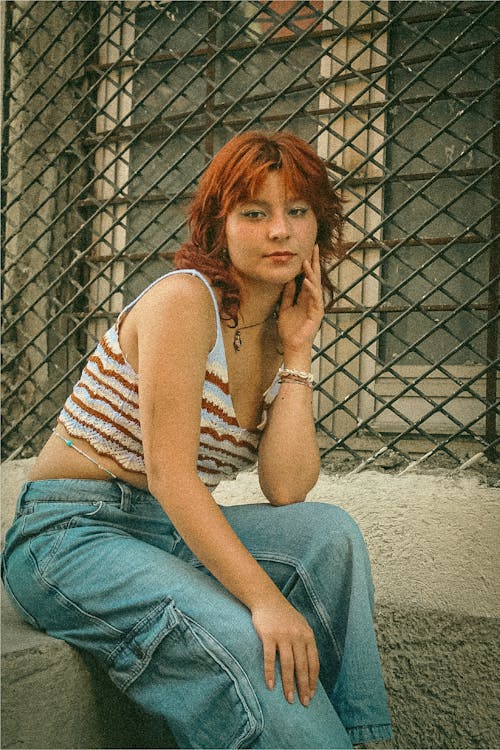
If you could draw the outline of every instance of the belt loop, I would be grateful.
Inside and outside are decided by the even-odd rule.
[[[121,492],[121,501],[120,510],[125,512],[129,512],[131,508],[132,502],[132,497],[133,489],[130,485],[121,482],[117,482]]]
[[[30,488],[31,482],[28,481],[24,483],[22,487],[16,503],[16,513],[20,513],[23,509],[24,503],[25,498]]]

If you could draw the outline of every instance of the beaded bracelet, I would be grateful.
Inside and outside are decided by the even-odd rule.
[[[286,383],[295,383],[300,385],[305,386],[312,391],[313,387],[312,384],[305,380],[297,378],[293,376],[285,376],[279,379],[280,385]]]
[[[278,372],[279,381],[280,383],[287,382],[296,382],[313,388],[314,380],[312,373],[281,367]]]

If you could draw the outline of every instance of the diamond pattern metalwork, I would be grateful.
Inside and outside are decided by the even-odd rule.
[[[327,315],[315,347],[317,425],[325,461],[348,458],[357,471],[391,457],[404,469],[434,457],[458,468],[483,455],[495,461],[498,438],[498,88],[498,5],[493,2],[443,1],[247,0],[236,2],[114,0],[82,2],[10,0],[6,5],[2,225],[4,456],[32,455],[40,447],[89,352],[121,308],[151,280],[170,268],[173,254],[186,233],[185,207],[203,170],[218,148],[234,134],[250,128],[290,129],[315,145],[345,201],[347,257],[330,271],[339,291],[333,311]]]

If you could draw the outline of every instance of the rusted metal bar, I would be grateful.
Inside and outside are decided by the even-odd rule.
[[[500,201],[500,134],[498,126],[493,133],[493,155],[497,163],[492,176],[492,190],[495,202],[492,218],[492,233],[496,240],[490,245],[489,254],[489,266],[488,271],[490,283],[488,291],[488,316],[489,324],[487,332],[487,343],[486,352],[488,360],[492,365],[487,374],[486,385],[486,398],[491,407],[486,417],[486,439],[489,445],[486,451],[487,457],[494,462],[497,458],[496,445],[498,411],[500,407],[497,395],[497,367],[493,366],[496,361],[498,367],[498,318],[499,302],[498,279],[500,272]],[[498,123],[500,119],[500,96],[497,88],[494,95],[493,109],[494,117]],[[496,72],[500,71],[500,49],[497,45],[494,64]],[[497,3],[495,17],[498,32],[500,35],[500,7]]]
[[[268,48],[281,47],[299,39],[300,43],[326,39],[343,34],[342,29],[312,30],[305,40],[292,33],[287,37],[271,38],[268,42]],[[351,24],[350,33],[363,35],[379,30],[384,30],[387,26],[388,19],[367,23]],[[442,16],[442,12],[410,15],[405,20],[405,24],[415,24],[439,20]],[[167,53],[155,55],[151,59],[150,63],[162,63],[175,60],[177,56]],[[229,52],[247,51],[253,48],[253,42],[240,42],[228,48]],[[141,63],[138,59],[121,60],[118,65],[111,67],[133,67]],[[211,47],[204,47],[193,51],[189,56],[193,57],[206,57]],[[462,10],[470,14],[479,13],[482,9],[479,2]],[[106,72],[111,66],[102,64],[93,66],[92,69]],[[384,12],[377,3],[371,3],[373,9],[380,13]],[[452,18],[462,14],[456,10],[448,13],[448,17]],[[302,6],[307,6],[308,2],[303,2]]]
[[[370,350],[383,333],[392,329],[401,320],[403,316],[408,314],[419,303],[414,303],[395,320],[381,329],[369,340],[365,342],[362,348],[372,359],[375,355]],[[462,385],[453,374],[443,368],[443,364],[452,353],[448,351],[435,361],[429,362],[434,370],[438,370],[446,377],[460,386]],[[426,331],[412,343],[410,348],[417,349],[422,343],[443,326],[452,316],[450,315],[443,321],[435,322],[430,329]],[[363,389],[371,382],[382,374],[386,368],[392,368],[405,354],[409,350],[407,346],[404,351],[388,363],[384,363],[371,378],[363,383],[361,387]],[[356,320],[341,332],[337,339],[350,338],[350,333],[370,314],[365,312],[360,314],[360,318]],[[478,333],[487,329],[489,325],[488,319],[463,341],[458,344],[453,351],[457,351],[478,335]],[[484,293],[485,289],[481,289],[460,304],[453,314],[464,309],[474,301],[479,295]],[[344,371],[360,354],[359,349],[341,363]],[[325,347],[321,348],[315,356],[326,357],[326,350],[334,345],[336,341],[332,341]],[[396,376],[407,384],[409,383],[400,374]],[[423,352],[418,353],[425,360],[427,359]],[[417,379],[418,383],[426,375],[422,375]],[[485,291],[493,282],[489,281]],[[327,317],[326,322],[330,323]]]
[[[65,176],[64,181],[68,180],[73,175],[77,169],[81,168],[88,158],[96,153],[99,147],[105,144],[100,143],[95,145],[91,153],[71,170],[70,174]],[[215,87],[218,92],[225,82],[231,79],[234,75],[244,64],[244,60],[232,69],[232,71]],[[111,168],[123,154],[133,143],[128,143],[126,147],[113,158],[106,166],[107,170]],[[201,137],[197,139],[187,151],[189,153],[199,146],[201,141],[205,139],[207,133],[204,133]],[[201,70],[196,73],[190,80],[188,84],[203,73],[210,63],[210,60],[203,65]],[[243,92],[242,96],[228,108],[227,113],[228,115],[233,110],[237,103],[241,102],[244,98],[247,92]],[[257,49],[263,48],[266,44],[268,35],[264,35],[256,46]],[[182,95],[183,91],[181,89],[168,104],[170,106]],[[206,98],[203,101],[198,103],[196,111],[203,111],[203,108],[206,102]],[[163,146],[165,146],[173,136],[177,134],[178,129],[170,134]],[[288,16],[286,14],[278,26],[286,24]],[[225,44],[226,47],[231,43],[231,39],[241,32],[237,31]],[[258,81],[253,85],[257,85],[266,75],[266,71],[264,71]],[[142,134],[142,131],[135,134],[135,141],[138,141]],[[129,116],[122,117],[118,125],[123,125],[123,123],[128,117]],[[213,122],[209,129],[212,130],[217,126],[218,122]],[[143,169],[147,164],[153,158],[154,154],[149,157],[148,161],[142,165]],[[249,17],[244,25],[250,25],[253,19]],[[138,106],[143,103],[144,96],[135,104]],[[38,241],[48,230],[43,230],[42,234],[37,237]],[[188,184],[191,184],[198,175],[194,175]],[[88,224],[92,223],[93,217],[89,217],[87,221]],[[266,0],[264,7],[270,4],[271,0]],[[47,197],[42,202],[41,206],[50,199]],[[126,188],[128,185],[129,180],[121,187]],[[79,199],[81,195],[77,195],[74,201]],[[320,17],[320,19],[326,15],[324,12]],[[156,84],[157,87],[162,79],[161,79]],[[22,224],[29,220],[28,217]],[[150,95],[151,91],[149,91],[147,95]],[[157,183],[156,183],[151,187],[155,187]],[[226,12],[230,13],[231,9]],[[173,71],[169,71],[170,75]],[[114,98],[115,94],[110,98]],[[56,187],[61,187],[61,184]]]
[[[190,148],[188,148],[186,154],[190,153],[203,142],[207,134],[205,133],[195,140]],[[237,69],[243,65],[244,61],[234,68],[217,87],[218,91],[225,81],[229,80],[233,76]],[[110,162],[107,166],[108,170],[119,159],[123,152],[119,152]],[[94,217],[90,216],[85,221],[80,230],[80,231],[86,227],[91,225]],[[258,48],[262,48],[266,43],[266,35],[259,40]],[[107,231],[111,231],[116,225],[120,223],[121,219],[116,219]],[[71,236],[66,243],[64,243],[63,247],[59,248],[58,252],[60,252],[74,239]],[[143,168],[153,159],[154,153],[140,166]],[[163,145],[164,148],[168,143],[170,139],[176,135],[177,131],[174,131],[169,137]],[[227,113],[228,115],[241,99],[233,103],[228,109]],[[100,237],[90,244],[89,250],[101,241]],[[160,180],[165,178],[165,175],[161,175],[154,183],[153,188],[157,185]],[[198,109],[201,111],[206,101],[204,100],[198,104]],[[36,239],[37,242],[41,237],[47,233],[48,229],[45,229]],[[264,71],[259,80],[252,85],[257,85],[258,82],[265,77],[267,71]],[[130,204],[130,209],[139,202],[139,197]],[[191,185],[197,175],[195,175],[188,181],[187,185]],[[122,189],[127,188],[130,179],[123,184]],[[282,26],[286,23],[287,17],[285,16],[281,22]],[[212,123],[211,129],[215,128],[218,122]],[[173,98],[175,99],[181,96],[181,91]],[[138,133],[136,136],[136,140],[138,140],[142,133]],[[107,200],[105,205],[109,204],[112,198]],[[251,18],[247,20],[247,24],[251,23],[252,19]],[[75,201],[79,199],[81,195],[79,195],[73,200]],[[43,204],[49,199],[45,198],[42,202]],[[129,143],[124,151],[132,145]],[[203,66],[203,72],[208,64]],[[242,98],[244,98],[246,92],[243,92]],[[321,18],[327,14],[323,13],[320,17]],[[76,166],[72,171],[74,172],[77,168]],[[193,76],[193,79],[199,76]],[[97,151],[97,147],[95,147],[95,151]],[[230,40],[226,43],[229,44]],[[80,167],[81,163],[77,166]],[[23,221],[29,221],[27,219]],[[274,67],[275,63],[272,67]]]
[[[184,236],[185,218],[179,204],[190,199],[200,169],[213,152],[217,134],[264,126],[301,129],[308,122],[311,143],[330,130],[342,144],[327,154],[327,164],[340,188],[354,198],[346,217],[361,238],[344,245],[350,261],[357,267],[325,322],[335,336],[313,356],[326,365],[317,388],[326,408],[316,427],[334,441],[328,421],[339,409],[355,425],[333,443],[366,467],[390,449],[411,466],[411,437],[427,443],[421,461],[439,452],[463,466],[452,441],[467,438],[492,459],[498,442],[495,430],[498,317],[498,180],[494,172],[498,155],[497,113],[489,110],[496,83],[489,67],[496,38],[492,31],[493,3],[392,4],[387,10],[377,2],[360,1],[355,22],[344,25],[336,19],[336,2],[322,9],[304,2],[287,5],[286,13],[275,12],[271,2],[247,2],[251,17],[233,22],[234,3],[214,3],[206,14],[206,3],[183,4],[182,14],[166,22],[167,4],[155,13],[145,3],[123,4],[111,0],[101,8],[126,24],[147,8],[130,49],[120,49],[112,65],[88,65],[101,44],[109,43],[101,33],[88,57],[65,67],[75,54],[70,45],[24,99],[22,86],[41,70],[38,58],[24,58],[14,88],[6,86],[7,115],[3,166],[9,200],[2,214],[9,252],[4,280],[9,388],[4,398],[6,451],[10,456],[34,450],[60,406],[60,396],[86,359],[88,324],[97,319],[112,323],[111,299],[122,288],[127,296],[152,259],[172,260],[172,244]],[[78,84],[86,87],[70,113],[54,119],[54,130],[29,144],[29,128],[43,128],[59,97]],[[403,270],[392,287],[385,283],[367,305],[359,302],[359,285],[380,284],[383,264],[397,258]],[[58,11],[67,7],[57,0],[35,18],[35,33],[49,33],[46,55],[57,48],[58,34],[49,32]],[[22,5],[19,42],[6,49],[7,65],[16,65],[32,41],[22,30],[33,4]],[[442,166],[427,146],[438,148],[450,137],[462,141],[464,151]],[[126,95],[134,98],[121,118],[118,102],[125,90],[115,72],[126,67],[140,84],[140,94],[127,84]],[[380,191],[394,183],[411,183],[411,193],[397,204],[379,203]],[[113,188],[113,171],[129,163],[153,176],[142,189],[131,171]],[[428,394],[425,380],[438,375],[452,385],[445,400]],[[416,150],[407,137],[410,125],[430,128],[427,145]],[[65,120],[90,104],[94,110],[80,119],[76,134],[65,139]],[[239,89],[232,86],[233,77],[244,71],[247,61],[257,65],[258,75]],[[339,402],[329,380],[339,372],[354,386]],[[416,197],[423,198],[418,219],[405,236],[405,215]],[[449,423],[449,435],[433,435],[425,420],[440,415]],[[452,402],[458,396],[475,404],[473,416],[457,417]],[[398,400],[412,397],[424,404],[426,412],[415,419]],[[192,44],[175,55],[168,39],[185,30]],[[413,351],[424,365],[415,377],[399,364]],[[423,328],[412,337],[401,325],[414,313],[423,317]],[[463,349],[476,365],[463,373],[450,363]],[[382,374],[400,385],[382,398],[375,382]],[[91,308],[87,297],[97,279],[104,279],[106,291]],[[340,365],[333,360],[331,346],[344,340],[350,348]],[[377,407],[365,415],[357,411],[357,398],[365,392]],[[111,89],[102,107],[93,105],[92,97],[107,79]],[[398,353],[384,359],[377,346],[389,334]],[[451,70],[447,80],[434,78],[433,64],[446,59]],[[202,101],[195,101],[189,87],[202,78],[208,83]],[[408,42],[395,54],[386,39],[404,31]],[[335,67],[335,79],[318,75],[318,68],[328,56]],[[470,281],[472,292],[463,300],[454,286],[456,279]],[[186,146],[181,157],[164,162],[162,154],[172,147],[176,154],[180,138]],[[391,434],[379,424],[384,414],[403,425]],[[411,260],[411,249],[421,246],[428,251],[419,268]],[[206,29],[193,29],[194,9],[203,7]],[[431,352],[430,340],[440,333],[446,336],[447,348]],[[181,160],[199,154],[196,167],[183,177]],[[289,68],[282,91],[273,76],[278,65]],[[99,116],[113,124],[97,136],[90,132]],[[84,37],[89,43],[99,21],[90,13]],[[55,168],[60,176],[54,190],[46,191],[46,176]],[[88,175],[84,189],[71,190],[72,182],[84,169]],[[464,19],[454,39],[445,26],[451,18]],[[235,63],[225,77],[217,65],[230,55]],[[58,30],[71,28],[71,13],[57,17]],[[353,151],[352,169],[338,159],[344,148]],[[446,276],[432,277],[433,262],[446,263]],[[15,126],[24,106],[30,108],[23,132]],[[124,271],[119,287],[112,282],[116,260]],[[402,65],[408,68],[397,90],[391,82]],[[250,24],[262,21],[264,33],[251,39]],[[389,116],[398,105],[407,109],[395,124]],[[106,200],[97,199],[91,192],[105,182]],[[470,197],[463,219],[453,205]],[[58,370],[62,353],[71,351],[71,364]],[[97,160],[105,148],[112,156],[100,170]],[[16,156],[21,137],[27,145],[24,162]],[[364,225],[359,217],[365,207],[375,219]],[[23,175],[23,192],[12,193],[17,176]],[[467,330],[461,333],[457,317],[466,312]],[[44,253],[39,264],[30,268],[32,253]],[[170,100],[161,101],[162,84],[168,84]],[[145,60],[133,55],[144,39]],[[489,277],[482,276],[481,259],[489,261]],[[111,232],[123,234],[116,253]],[[349,40],[349,54],[341,58],[342,40]],[[38,192],[36,205],[26,200],[27,192]],[[368,329],[361,344],[358,331],[366,321]],[[419,299],[413,284],[422,284],[426,292]],[[82,221],[76,228],[70,217],[75,210]],[[369,451],[360,445],[365,435],[372,441]],[[52,242],[61,223],[69,229]],[[56,213],[45,210],[56,195]],[[349,123],[348,135],[342,140],[343,120]],[[424,92],[413,93],[419,80],[425,84]],[[446,304],[431,302],[442,291]],[[62,287],[75,293],[56,298]],[[284,112],[283,96],[294,96]],[[57,166],[71,154],[67,170]],[[177,86],[176,74],[190,71]],[[144,74],[152,76],[146,87],[141,84]],[[410,163],[418,155],[419,173]],[[86,5],[78,3],[80,21]],[[367,60],[368,48],[378,57]],[[356,359],[364,364],[358,375]],[[32,158],[40,167],[29,169]]]
[[[457,305],[445,304],[435,305],[419,305],[415,307],[407,305],[375,305],[371,307],[356,305],[358,306],[335,306],[330,309],[329,314],[359,314],[369,312],[372,314],[380,314],[411,311],[416,312],[438,312],[455,311],[460,307]],[[478,303],[469,305],[463,309],[470,310],[491,310],[490,304],[480,304]]]
[[[388,248],[399,247],[403,252],[405,247],[447,245],[452,243],[469,244],[474,244],[492,241],[492,237],[486,237],[479,234],[466,233],[462,235],[451,235],[439,237],[415,237],[378,240],[369,240],[357,242],[347,242],[343,243],[343,247],[346,252],[356,249],[379,249],[383,251]]]
[[[166,114],[162,116],[160,122],[149,126],[146,121],[138,121],[132,125],[103,131],[98,135],[90,135],[81,140],[83,144],[88,145],[99,143],[102,138],[106,137],[108,143],[116,143],[129,140],[137,130],[143,130],[147,135],[149,140],[160,139],[172,131],[166,123],[177,123],[192,116],[192,111],[186,111],[174,114]],[[390,101],[376,101],[363,104],[353,104],[349,109],[353,112],[363,112],[384,109]],[[342,110],[341,106],[326,107],[305,109],[303,114],[312,117],[318,117],[331,114],[337,114]],[[478,89],[461,92],[456,90],[453,98],[479,98],[486,93],[484,89]],[[276,96],[278,92],[271,90],[262,95],[245,97],[245,104],[251,104]],[[408,97],[399,100],[400,106],[406,106],[428,102],[428,97]],[[322,81],[319,77],[317,82],[288,89],[288,93],[299,93],[305,90],[315,90]],[[291,117],[292,113],[267,114],[261,118],[263,122],[278,122],[285,117]],[[228,126],[235,129],[242,127],[247,123],[247,118],[239,118],[228,121]],[[205,130],[210,121],[205,120],[201,123],[189,125],[189,132],[196,132]],[[225,111],[227,104],[214,105],[212,112],[219,114]],[[445,93],[437,97],[435,101],[450,101],[451,97]]]

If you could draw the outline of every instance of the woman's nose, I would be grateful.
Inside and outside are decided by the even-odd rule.
[[[282,213],[277,213],[272,216],[270,225],[269,230],[269,235],[271,239],[286,239],[289,235],[289,229],[288,220],[286,215]]]

